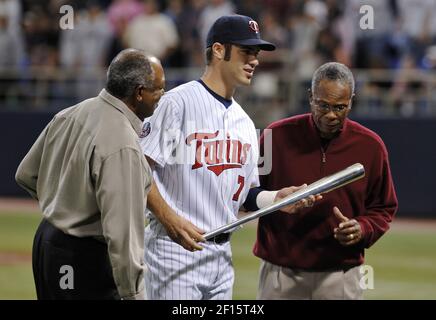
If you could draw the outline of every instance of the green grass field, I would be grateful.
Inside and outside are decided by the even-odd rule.
[[[372,266],[374,273],[374,289],[365,291],[365,299],[436,299],[436,230],[409,230],[405,231],[391,230],[372,247],[366,251],[366,259],[365,264]],[[234,234],[233,239],[233,252],[235,271],[234,299],[254,299],[257,290],[259,261],[251,252],[255,236],[255,228],[251,226]]]
[[[411,229],[403,230],[394,228],[376,244],[366,252],[366,264],[372,266],[374,271],[374,290],[366,290],[365,299],[436,299],[436,234],[435,229]],[[35,299],[35,295],[30,258],[33,235],[41,218],[39,214],[35,214],[15,212],[0,212],[0,299]],[[234,299],[254,299],[256,295],[258,276],[259,260],[251,254],[256,229],[250,225],[235,233],[232,240],[234,263],[236,273],[234,291]]]

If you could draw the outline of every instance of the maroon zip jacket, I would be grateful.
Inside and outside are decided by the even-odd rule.
[[[272,172],[268,175],[260,176],[261,186],[267,190],[275,190],[290,186],[297,186],[305,183],[309,184],[323,177],[341,170],[355,163],[361,163],[365,169],[365,177],[352,183],[323,195],[323,199],[319,201],[311,208],[306,208],[293,215],[280,212],[271,213],[259,219],[256,242],[253,251],[256,256],[276,265],[292,268],[316,271],[344,269],[362,264],[364,260],[364,248],[368,248],[378,240],[387,230],[397,210],[398,204],[390,171],[386,147],[380,137],[374,132],[351,120],[346,119],[340,134],[329,143],[327,150],[323,151],[319,134],[311,114],[304,114],[281,120],[270,125],[267,129],[272,129]],[[360,224],[364,238],[357,244],[347,247],[342,246],[333,236],[333,230],[340,223],[333,212],[334,205],[338,207],[345,216],[356,219]],[[264,132],[260,141],[262,151],[264,143]]]

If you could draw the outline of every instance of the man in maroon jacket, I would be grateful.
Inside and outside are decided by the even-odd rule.
[[[311,114],[300,115],[278,121],[268,127],[272,136],[272,170],[269,175],[261,176],[261,187],[266,190],[276,190],[289,185],[299,185],[317,180],[358,162],[364,164],[366,176],[362,179],[324,195],[323,201],[316,202],[312,208],[304,209],[294,215],[270,214],[259,219],[257,238],[253,253],[262,259],[258,298],[263,299],[361,299],[363,295],[360,268],[364,261],[364,250],[374,244],[388,229],[398,205],[390,170],[387,151],[383,142],[377,134],[348,118],[354,94],[354,80],[351,71],[344,65],[337,63],[326,63],[314,72],[309,96]],[[261,151],[265,140],[264,134],[261,138]]]

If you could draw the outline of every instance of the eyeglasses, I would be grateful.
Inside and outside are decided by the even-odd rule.
[[[327,103],[321,101],[317,101],[314,99],[313,98],[313,103],[315,107],[316,107],[318,111],[325,114],[331,111],[332,111],[336,114],[340,114],[344,112],[345,110],[349,108],[349,105],[342,104],[336,105],[330,105]]]

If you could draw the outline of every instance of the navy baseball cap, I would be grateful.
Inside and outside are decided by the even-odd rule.
[[[272,43],[265,41],[260,38],[260,33],[258,23],[248,16],[238,15],[229,15],[218,18],[212,26],[208,33],[206,43],[206,47],[212,46],[214,42],[235,44],[245,46],[258,46],[261,50],[272,51],[276,48]]]

